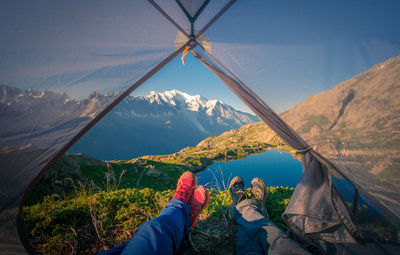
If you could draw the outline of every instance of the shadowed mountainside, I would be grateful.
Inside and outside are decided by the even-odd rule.
[[[319,151],[328,153],[335,150],[343,153],[347,150],[357,151],[366,149],[375,150],[399,150],[400,144],[400,55],[376,65],[362,74],[339,84],[335,88],[308,98],[282,115],[284,120]]]
[[[375,66],[355,77],[341,83],[332,89],[308,98],[282,115],[285,121],[293,128],[316,150],[320,152],[360,185],[368,189],[371,195],[379,199],[394,212],[398,212],[400,205],[398,198],[400,191],[400,68],[400,55]]]

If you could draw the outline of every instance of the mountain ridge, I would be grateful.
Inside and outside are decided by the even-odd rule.
[[[25,146],[27,137],[32,140],[30,142],[41,148],[45,148],[51,145],[43,139],[40,138],[44,135],[52,134],[62,137],[66,136],[59,131],[71,132],[74,126],[78,127],[94,118],[98,113],[102,111],[103,107],[114,99],[116,95],[112,93],[102,95],[97,92],[92,93],[88,98],[80,100],[70,98],[67,94],[44,90],[40,91],[28,89],[23,91],[18,88],[0,84],[0,122],[8,125],[1,125],[0,132],[1,141],[0,149],[7,146],[11,146],[17,148]],[[32,123],[36,123],[36,126],[32,127]]]
[[[310,97],[281,115],[284,120],[311,146],[338,167],[344,173],[359,185],[365,188],[369,194],[378,199],[389,210],[396,213],[400,208],[400,204],[398,200],[400,189],[400,130],[400,56],[396,56],[374,66],[362,73],[341,83],[329,90]]]
[[[211,100],[199,95],[190,95],[175,89],[175,90],[160,92],[150,91],[148,94],[140,96],[134,96],[130,95],[122,102],[126,105],[134,101],[144,103],[146,102],[154,107],[149,113],[147,108],[145,112],[141,107],[132,107],[132,112],[136,113],[137,116],[147,116],[153,114],[153,116],[158,114],[161,115],[167,115],[178,111],[199,112],[203,112],[208,116],[218,115],[223,118],[232,119],[239,125],[243,125],[243,123],[248,123],[253,122],[258,119],[254,115],[237,110],[220,100]]]
[[[374,66],[366,71],[350,79],[339,84],[332,89],[309,97],[301,103],[282,114],[283,119],[303,137],[308,142],[322,151],[328,153],[334,150],[338,152],[345,150],[350,150],[370,148],[376,148],[379,144],[384,148],[396,149],[395,144],[400,142],[400,134],[395,131],[400,129],[400,106],[398,98],[400,98],[400,55]],[[345,142],[328,148],[323,145],[325,142]],[[362,141],[355,141],[355,136],[362,137]],[[374,139],[368,138],[369,135],[373,135]],[[350,130],[354,134],[349,134]],[[392,141],[391,145],[388,140]]]
[[[192,95],[176,90],[157,92],[152,91],[143,96],[136,96],[130,95],[121,102],[71,148],[72,153],[84,152],[97,158],[112,159],[132,158],[139,155],[172,153],[184,147],[194,145],[209,136],[219,134],[223,132],[259,120],[253,115],[239,111],[219,100],[209,100],[199,95]],[[3,137],[0,149],[7,147],[21,148],[26,146],[26,137],[30,137],[30,143],[39,148],[46,148],[52,146],[52,140],[41,138],[49,135],[60,137],[60,141],[68,138],[61,132],[67,132],[71,134],[73,129],[80,129],[101,112],[117,95],[113,93],[103,95],[96,91],[91,94],[85,99],[77,99],[69,97],[66,93],[45,90],[41,91],[29,89],[24,90],[0,84],[0,108],[1,112],[0,121],[7,124],[0,129],[0,137]],[[38,124],[32,129],[30,125],[31,121]],[[155,136],[154,141],[150,141],[151,136]],[[172,145],[171,140],[175,140],[176,144]],[[165,144],[166,150],[161,149]],[[103,147],[106,151],[100,152]]]
[[[157,92],[152,91],[145,95],[137,96],[130,95],[119,104],[96,125],[90,130],[70,149],[71,153],[82,152],[94,157],[105,159],[127,159],[144,155],[155,154],[170,154],[188,146],[193,146],[207,137],[218,135],[228,130],[234,129],[259,120],[256,116],[235,109],[219,100],[210,100],[199,95],[192,95],[176,90]]]

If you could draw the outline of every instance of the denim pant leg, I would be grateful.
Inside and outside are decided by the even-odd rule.
[[[97,255],[120,255],[121,253],[125,248],[128,243],[129,242],[127,242],[123,244],[109,249],[102,252]]]
[[[232,217],[239,225],[237,240],[237,254],[269,254],[273,255],[278,254],[311,254],[305,250],[296,242],[290,239],[286,234],[267,219],[259,207],[257,202],[252,199],[245,199],[235,206],[231,208],[231,213]],[[242,237],[247,235],[247,238]]]
[[[190,206],[182,200],[174,198],[170,201],[161,212],[159,216],[141,225],[139,229],[128,243],[118,246],[104,252],[100,254],[121,254],[125,255],[130,254],[174,254],[178,249],[184,237],[185,231],[190,225],[190,217],[189,219]]]

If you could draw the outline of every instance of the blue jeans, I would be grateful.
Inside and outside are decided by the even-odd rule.
[[[179,248],[185,234],[185,230],[190,226],[190,219],[189,214],[190,210],[190,206],[181,199],[174,198],[167,204],[158,217],[142,224],[131,240],[126,243],[102,252],[100,255],[109,255],[120,254],[124,255],[131,254],[174,254]]]
[[[244,255],[242,254],[250,255],[263,254],[276,255],[310,255],[310,253],[303,248],[300,244],[291,239],[281,230],[275,226],[272,222],[267,219],[267,215],[261,210],[257,202],[252,199],[246,199],[234,206],[232,206],[230,211],[232,218],[239,224],[236,237],[236,255]]]

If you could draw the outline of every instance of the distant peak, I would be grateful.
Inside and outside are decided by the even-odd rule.
[[[144,95],[139,97],[152,103],[160,105],[170,105],[178,108],[182,110],[197,111],[195,112],[204,111],[208,115],[212,115],[212,111],[233,111],[240,112],[235,109],[229,105],[225,104],[223,101],[215,99],[210,100],[200,95],[191,95],[185,92],[176,89],[161,92],[151,91]],[[130,100],[135,100],[136,96],[131,96]]]

